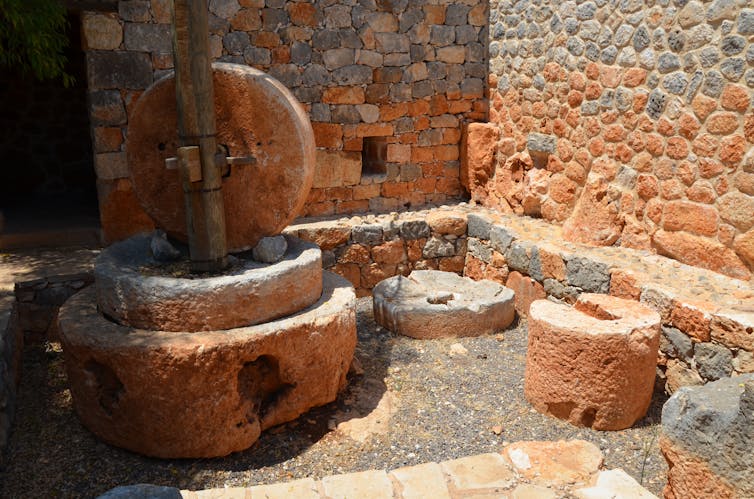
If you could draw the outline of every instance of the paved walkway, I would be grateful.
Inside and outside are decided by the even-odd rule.
[[[198,491],[180,491],[184,499],[342,499],[436,499],[477,498],[544,499],[570,497],[585,499],[603,499],[607,498],[640,499],[656,497],[621,470],[600,470],[603,458],[599,449],[592,444],[581,440],[554,442],[517,442],[506,447],[499,453],[488,453],[437,463],[432,462],[390,471],[374,470],[326,477],[319,480],[308,478],[291,482],[242,488],[221,488]]]

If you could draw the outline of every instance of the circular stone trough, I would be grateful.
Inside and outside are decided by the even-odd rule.
[[[321,250],[314,244],[286,235],[288,249],[283,259],[275,264],[264,264],[245,259],[239,268],[220,276],[194,279],[145,274],[145,269],[158,265],[151,256],[149,235],[138,235],[109,247],[102,252],[95,265],[95,278],[98,304],[102,313],[121,324],[143,329],[188,332],[227,329],[261,323],[297,312],[311,305],[319,299],[322,292],[322,275]]]
[[[508,327],[515,317],[514,292],[498,283],[487,280],[476,281],[450,272],[431,270],[412,271],[408,278],[400,275],[386,279],[377,284],[373,290],[374,315],[377,323],[393,332],[416,338],[425,339],[445,337],[475,336],[492,333]]]
[[[223,456],[250,447],[258,438],[262,430],[294,419],[309,409],[333,401],[344,384],[356,345],[355,294],[349,282],[336,274],[325,273],[322,296],[315,304],[300,313],[275,321],[253,326],[226,330],[187,333],[143,330],[114,323],[97,312],[94,288],[86,289],[68,300],[60,310],[59,325],[74,407],[83,424],[106,442],[146,455],[167,458],[197,458]]]
[[[660,317],[657,312],[637,302],[605,295],[583,293],[573,307],[546,300],[537,300],[531,304],[524,390],[525,397],[537,411],[568,421],[574,425],[590,427],[600,430],[617,430],[629,428],[646,413],[652,398],[660,336]]]

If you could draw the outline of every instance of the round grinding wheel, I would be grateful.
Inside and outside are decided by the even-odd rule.
[[[316,154],[313,130],[304,110],[289,90],[269,75],[251,67],[233,64],[215,63],[213,67],[217,139],[218,144],[226,147],[228,156],[252,156],[256,161],[252,164],[231,166],[229,175],[223,178],[223,192],[228,250],[234,252],[250,249],[263,237],[280,233],[298,214],[302,208],[312,184]],[[172,236],[185,241],[187,237],[184,198],[178,170],[166,168],[165,159],[175,157],[178,145],[175,82],[172,74],[154,83],[145,91],[130,114],[126,152],[132,182],[140,204],[159,226]]]

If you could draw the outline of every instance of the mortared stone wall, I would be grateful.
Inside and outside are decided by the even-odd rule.
[[[315,132],[318,156],[314,185],[302,215],[326,215],[369,211],[382,212],[429,204],[439,204],[463,195],[459,179],[459,146],[463,122],[486,120],[488,3],[479,0],[418,2],[403,0],[288,1],[280,0],[209,0],[210,49],[214,60],[250,65],[271,74],[292,91],[308,112]],[[84,12],[82,17],[84,45],[87,55],[90,108],[102,222],[106,240],[113,241],[152,227],[152,221],[139,208],[128,175],[124,146],[130,110],[144,89],[172,68],[170,0],[120,0],[117,12]]]
[[[643,249],[748,281],[754,268],[754,10],[750,2],[727,0],[572,0],[563,2],[491,0],[489,22],[489,67],[490,111],[489,124],[470,124],[461,180],[476,201],[499,210],[538,217],[563,225],[564,235],[569,240],[598,245],[617,245]]]

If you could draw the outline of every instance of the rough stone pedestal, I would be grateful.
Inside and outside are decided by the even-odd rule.
[[[690,499],[723,498],[754,498],[754,373],[736,377],[726,378],[697,387],[683,387],[670,398],[662,410],[662,434],[660,440],[660,448],[669,466],[668,483],[664,491],[665,498]]]
[[[151,330],[192,332],[235,328],[269,321],[300,311],[316,302],[322,294],[322,275],[321,250],[316,245],[287,235],[288,248],[283,260],[273,264],[263,264],[248,260],[220,276],[193,279],[173,277],[166,275],[150,275],[143,269],[157,264],[150,255],[148,235],[138,235],[105,249],[97,259],[95,270],[97,301],[101,312],[121,324]]]
[[[527,400],[540,412],[568,421],[573,424],[603,430],[616,430],[628,428],[645,414],[652,397],[660,332],[660,316],[651,309],[634,301],[598,294],[582,294],[573,307],[544,300],[535,301],[530,308],[529,335],[524,387]]]
[[[311,408],[333,401],[344,384],[356,344],[355,295],[351,284],[335,274],[325,273],[322,298],[306,310],[279,320],[254,326],[225,330],[188,333],[141,330],[116,324],[97,312],[94,289],[89,288],[71,298],[60,310],[60,331],[75,410],[84,425],[106,442],[146,455],[167,458],[197,458],[221,456],[250,447],[264,429],[292,420]]]
[[[502,330],[509,326],[515,317],[514,298],[513,291],[495,282],[486,280],[477,281],[448,272],[430,270],[426,271],[413,271],[408,278],[399,275],[382,281],[373,289],[374,314],[376,322],[390,331],[412,337],[423,339],[445,337],[476,336]]]

